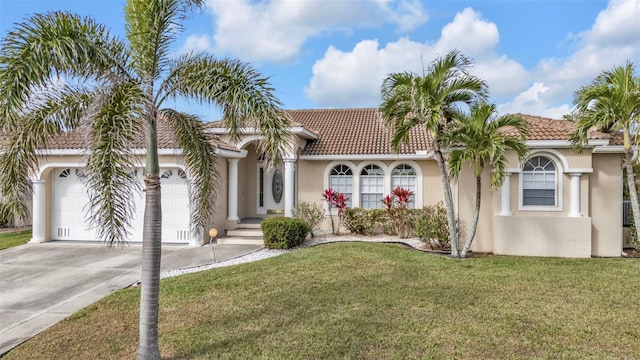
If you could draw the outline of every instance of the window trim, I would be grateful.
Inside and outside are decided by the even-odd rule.
[[[392,192],[395,187],[393,183],[394,176],[393,172],[394,172],[396,168],[403,165],[412,168],[414,175],[413,174],[414,180],[414,191],[413,200],[411,208],[417,208],[418,200],[418,187],[420,183],[419,180],[418,170],[416,168],[413,164],[409,164],[406,162],[400,162],[396,164],[395,163],[390,166],[390,172],[389,176],[390,180],[390,189]],[[408,175],[399,175],[406,178]]]
[[[359,203],[359,191],[354,193],[354,189],[356,189],[356,183],[359,187],[359,177],[354,175],[356,172],[357,167],[353,163],[349,161],[331,161],[325,168],[323,178],[323,182],[324,186],[322,192],[330,187],[330,178],[332,170],[337,166],[342,165],[347,167],[351,170],[352,174],[352,189],[351,202],[353,208]],[[327,203],[324,201],[322,201],[325,215],[329,215]],[[332,211],[332,215],[336,215],[338,210],[334,208]]]
[[[382,200],[387,193],[384,191],[389,187],[385,185],[387,183],[386,179],[388,171],[384,168],[378,165],[379,164],[370,163],[362,167],[358,176],[360,181],[359,188],[358,188],[360,200],[360,207],[365,209],[362,205],[362,195],[367,194],[380,194],[380,204],[377,206],[372,208],[365,208],[367,209],[382,209]],[[364,175],[362,174],[365,168],[370,167],[376,167],[382,171],[382,193],[363,193],[362,189],[363,181],[362,177],[365,176],[377,177],[381,175]]]
[[[423,191],[423,183],[424,179],[423,175],[422,168],[416,161],[401,159],[392,162],[388,165],[381,161],[362,161],[356,165],[351,161],[345,160],[340,160],[332,161],[325,166],[323,180],[324,187],[322,191],[328,188],[330,183],[329,180],[332,169],[338,165],[344,165],[350,168],[353,174],[353,184],[352,182],[353,191],[351,201],[352,207],[361,207],[360,200],[360,173],[367,165],[376,165],[382,169],[384,173],[384,187],[383,196],[390,194],[393,189],[391,189],[391,173],[396,166],[404,164],[412,167],[416,173],[415,208],[423,208],[423,200],[425,195]],[[328,214],[325,202],[324,206],[326,215]]]
[[[563,182],[565,163],[561,154],[547,150],[548,151],[532,151],[527,158],[520,164],[519,171],[518,200],[518,210],[525,212],[531,211],[536,212],[559,212],[563,211],[563,199],[564,195],[563,186]],[[524,165],[531,159],[537,157],[544,157],[550,160],[555,167],[555,206],[530,205],[524,205],[524,189],[523,185],[524,177]]]

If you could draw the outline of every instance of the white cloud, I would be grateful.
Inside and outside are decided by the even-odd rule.
[[[640,14],[640,2],[636,0],[611,0],[605,10],[600,12],[590,29],[581,33],[576,37],[577,41],[573,48],[574,52],[565,58],[554,58],[542,59],[531,74],[546,89],[540,93],[541,98],[535,107],[527,107],[519,103],[520,94],[514,101],[504,106],[516,109],[538,109],[537,113],[546,116],[556,115],[563,111],[566,115],[571,109],[568,103],[576,90],[581,86],[589,83],[601,72],[623,64],[628,61],[637,61],[640,56],[640,22],[638,18]],[[537,86],[534,84],[528,91]]]
[[[601,72],[623,64],[627,61],[637,61],[640,55],[640,22],[638,18],[640,14],[640,3],[636,0],[613,0],[608,5],[597,17],[592,28],[579,34],[577,44],[573,53],[566,58],[559,59],[553,58],[541,60],[534,72],[535,76],[550,87],[550,98],[560,100],[570,95],[581,86],[590,82]]]
[[[492,93],[499,96],[514,94],[525,89],[529,83],[529,74],[523,66],[503,55],[497,55],[495,48],[500,40],[496,25],[481,18],[479,13],[467,8],[455,16],[454,20],[443,28],[441,38],[433,44],[416,42],[404,37],[381,48],[377,40],[363,40],[350,51],[342,51],[331,46],[323,57],[313,65],[313,76],[305,90],[308,97],[319,105],[332,107],[345,106],[375,106],[379,101],[379,89],[385,76],[391,72],[410,71],[421,74],[422,68],[438,56],[443,55],[454,49],[458,49],[474,59],[476,65],[472,68],[473,73],[488,81]]]
[[[186,40],[179,52],[179,53],[196,52],[201,52],[208,51],[211,47],[211,43],[209,37],[204,35],[189,35]]]
[[[570,46],[571,54],[564,58],[549,58],[541,60],[534,68],[529,70],[506,55],[498,53],[499,33],[496,24],[484,19],[480,14],[469,7],[458,13],[452,21],[443,27],[440,38],[422,43],[403,38],[380,47],[377,41],[367,40],[360,42],[351,51],[343,51],[332,47],[313,65],[313,75],[304,93],[319,106],[376,106],[379,101],[379,88],[384,77],[391,72],[406,71],[421,72],[420,60],[427,63],[453,49],[458,49],[473,59],[475,64],[472,73],[488,81],[492,97],[514,100],[497,106],[500,113],[520,112],[555,118],[560,118],[571,110],[570,102],[573,94],[579,87],[590,82],[601,72],[629,61],[637,62],[640,57],[640,0],[612,0],[604,10],[599,13],[591,28],[576,35],[566,35],[576,41]]]
[[[547,94],[550,88],[541,83],[536,82],[523,92],[516,96],[512,102],[501,104],[497,106],[497,110],[500,114],[519,113],[529,114],[557,119],[562,119],[562,115],[569,113],[571,110],[571,106],[564,104],[557,106],[549,106]]]
[[[591,30],[581,34],[585,41],[593,45],[607,46],[624,46],[635,41],[637,46],[640,42],[640,2],[636,0],[612,0],[606,9],[599,14]]]
[[[217,53],[228,54],[246,61],[257,62],[267,61],[285,62],[296,58],[307,40],[329,32],[349,31],[354,28],[375,27],[390,23],[397,25],[400,32],[410,30],[425,23],[428,19],[421,2],[404,0],[380,1],[355,0],[349,1],[315,1],[277,0],[254,2],[248,0],[228,1],[208,0],[208,9],[215,19],[214,43],[211,50]]]
[[[396,42],[388,44],[385,48],[379,49],[379,44],[377,40],[364,40],[357,44],[351,52],[344,52],[333,47],[329,47],[323,58],[315,63],[312,70],[313,76],[309,85],[305,88],[305,92],[313,101],[322,106],[337,107],[343,107],[370,106],[377,105],[382,80],[388,73],[402,71],[409,69],[419,70],[421,66],[420,59],[422,55],[426,60],[434,57],[433,51],[426,46],[411,41],[407,38],[401,38]]]
[[[481,57],[488,55],[487,52],[492,52],[499,41],[499,35],[497,27],[495,23],[486,21],[482,19],[479,13],[470,8],[466,8],[461,12],[456,15],[452,22],[443,27],[441,33],[441,37],[438,41],[438,48],[446,51],[456,48],[467,54],[474,54],[475,57]]]

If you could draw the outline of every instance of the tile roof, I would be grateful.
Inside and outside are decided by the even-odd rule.
[[[303,151],[303,155],[329,155],[333,154],[352,155],[394,154],[391,145],[392,131],[386,127],[381,118],[377,109],[373,108],[355,109],[309,110],[294,110],[288,111],[293,121],[318,134],[319,138],[308,143]],[[412,154],[418,151],[432,149],[432,137],[422,128],[416,127],[409,133],[409,141],[401,146],[398,153],[403,154]]]
[[[530,126],[531,133],[529,139],[530,140],[568,140],[570,133],[575,129],[575,125],[571,121],[559,120],[523,114],[517,114],[526,118]],[[617,132],[607,133],[594,130],[588,132],[588,140],[609,140],[609,145],[623,145],[623,140],[622,133]]]
[[[393,132],[385,127],[376,108],[355,108],[353,109],[322,109],[286,110],[291,117],[293,126],[302,126],[318,134],[320,138],[309,142],[301,155],[351,155],[392,154],[396,153],[391,149],[390,140]],[[517,114],[526,118],[530,126],[531,133],[529,140],[536,141],[566,141],[574,126],[573,122],[523,114]],[[422,150],[429,151],[432,147],[432,140],[430,134],[421,128],[415,128],[410,135],[409,142],[401,147],[399,154],[410,154]],[[618,133],[605,133],[592,131],[589,136],[589,140],[609,140],[611,145],[622,145],[622,136]],[[225,127],[221,120],[205,125],[210,128],[220,129]]]
[[[89,129],[83,128],[72,131],[69,131],[48,139],[45,148],[49,150],[64,149],[87,149],[87,140]],[[160,120],[157,127],[158,141],[158,148],[167,150],[178,149],[179,147],[171,126],[168,122]],[[222,141],[216,136],[212,136],[211,141],[217,148],[232,151],[239,151],[236,148]],[[134,141],[133,148],[137,149],[141,149],[145,148],[144,139],[144,135],[142,132],[139,137]]]
[[[330,155],[361,155],[396,154],[391,147],[392,131],[384,126],[377,108],[354,108],[350,109],[320,109],[286,110],[291,117],[293,126],[301,126],[319,135],[318,139],[309,141],[302,154],[319,156]],[[567,140],[569,134],[575,126],[572,122],[523,114],[519,114],[527,119],[530,125],[531,134],[529,140],[539,141],[550,140]],[[87,129],[64,133],[52,139],[47,143],[46,149],[85,149]],[[413,154],[419,151],[428,151],[432,149],[432,139],[429,133],[419,126],[411,131],[408,143],[402,145],[398,153],[403,154]],[[160,149],[178,149],[176,140],[168,122],[160,121],[158,125],[158,145]],[[588,138],[592,140],[609,140],[611,145],[622,145],[622,135],[618,133],[609,134],[593,131]],[[238,151],[235,147],[214,136],[211,141],[220,149]],[[223,128],[223,121],[204,124],[208,128]],[[144,149],[144,140],[142,135],[135,144],[136,148]]]

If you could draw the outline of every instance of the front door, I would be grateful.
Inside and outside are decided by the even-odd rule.
[[[259,164],[258,174],[257,209],[257,214],[284,214],[284,171],[282,165],[270,170]]]

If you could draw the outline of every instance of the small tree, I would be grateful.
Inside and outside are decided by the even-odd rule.
[[[422,127],[431,135],[434,154],[440,173],[444,196],[451,244],[451,257],[459,257],[457,226],[455,226],[456,218],[448,171],[444,155],[447,149],[442,147],[440,139],[458,107],[465,104],[470,106],[488,96],[488,83],[469,72],[471,61],[459,52],[454,50],[433,62],[423,71],[423,75],[406,72],[389,74],[384,81],[381,89],[382,101],[379,108],[383,122],[394,131],[391,143],[393,149],[398,151],[403,143],[409,141],[409,135],[413,128]]]
[[[407,189],[402,188],[398,186],[393,190],[391,195],[385,196],[382,200],[389,218],[396,233],[400,238],[407,238],[412,228],[408,206],[411,201],[411,198],[414,193]]]
[[[495,105],[482,102],[471,107],[469,114],[459,114],[450,126],[449,130],[442,138],[442,142],[448,146],[459,143],[461,147],[452,150],[449,159],[450,172],[453,177],[458,177],[462,170],[464,165],[471,164],[476,180],[476,192],[475,211],[468,237],[460,253],[460,258],[465,258],[470,248],[476,232],[481,206],[481,179],[484,168],[488,165],[492,169],[491,187],[495,189],[501,186],[505,180],[508,161],[506,157],[506,150],[513,150],[522,162],[529,150],[525,142],[529,134],[529,127],[525,118],[517,115],[508,114],[497,117]]]
[[[333,205],[337,196],[337,192],[332,189],[333,188],[328,188],[323,192],[322,196],[322,200],[326,202],[330,219],[331,220],[332,234],[335,234],[335,227],[333,219],[332,208]]]
[[[640,238],[640,208],[633,169],[633,153],[638,150],[638,146],[640,139],[638,133],[640,126],[640,76],[636,75],[632,62],[623,66],[619,66],[609,71],[604,71],[589,84],[582,87],[575,92],[573,102],[576,107],[570,118],[574,119],[577,127],[570,137],[576,151],[580,152],[589,139],[589,132],[594,129],[605,132],[619,131],[623,134],[624,165],[636,232],[636,237]]]
[[[327,205],[332,228],[332,234],[338,234],[342,213],[346,206],[349,199],[347,196],[332,189],[333,188],[328,188],[323,192],[322,197],[323,201],[327,202]],[[333,217],[332,208],[335,206],[338,210],[338,227],[337,232],[334,224]]]
[[[340,224],[342,220],[342,215],[345,208],[349,199],[347,196],[342,193],[338,193],[335,198],[334,200],[334,204],[338,210],[338,226],[336,234],[339,234],[340,226]]]

